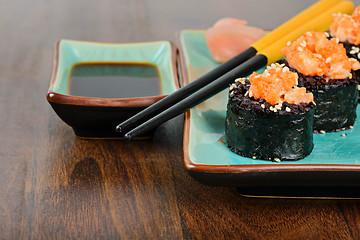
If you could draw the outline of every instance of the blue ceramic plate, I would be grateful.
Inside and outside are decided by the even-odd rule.
[[[74,129],[75,134],[80,137],[93,138],[114,138],[123,136],[115,131],[115,127],[120,123],[179,88],[176,59],[176,48],[171,42],[167,41],[116,44],[67,40],[62,40],[57,43],[54,56],[54,66],[49,90],[47,95],[47,99],[60,118]],[[137,96],[135,92],[133,97],[123,96],[120,94],[111,98],[89,96],[85,95],[75,95],[70,93],[69,89],[72,69],[76,66],[83,64],[129,64],[144,64],[155,67],[160,80],[159,84],[161,89],[161,93],[155,96]],[[134,80],[130,75],[135,73],[126,70],[130,82]],[[83,88],[86,88],[89,82],[83,80]],[[97,74],[102,75],[107,74],[104,69]],[[104,81],[104,85],[110,82]]]
[[[328,186],[351,187],[360,186],[360,128],[357,121],[353,129],[338,132],[314,135],[314,149],[310,155],[303,159],[296,161],[286,161],[278,163],[239,156],[228,149],[225,142],[225,115],[228,89],[204,102],[186,113],[184,136],[184,160],[186,168],[193,177],[207,184],[220,185],[228,185],[242,187],[300,187],[304,186],[319,187]],[[217,66],[219,64],[214,62],[206,45],[203,30],[184,30],[178,34],[178,43],[180,50],[180,60],[184,84],[192,81]],[[358,116],[360,116],[360,110],[358,106]],[[341,136],[344,132],[348,136]]]

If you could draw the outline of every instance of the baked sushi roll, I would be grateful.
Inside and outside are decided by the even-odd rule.
[[[344,46],[346,50],[347,55],[360,61],[360,5],[354,11],[352,15],[338,14],[334,15],[334,19],[330,26],[330,32],[331,36],[338,39]]]
[[[320,32],[308,32],[292,43],[289,43],[281,50],[285,60],[279,62],[284,64],[299,75],[298,84],[299,87],[304,87],[309,91],[313,93],[314,99],[317,106],[314,115],[314,132],[329,132],[343,130],[350,128],[354,123],[356,119],[356,111],[358,96],[359,94],[357,90],[359,80],[354,71],[360,68],[360,63],[354,59],[347,57],[345,49],[341,43],[335,38],[328,39],[326,33]]]
[[[277,64],[272,64],[262,75],[255,72],[251,74],[248,80],[244,78],[238,79],[230,86],[229,98],[227,106],[226,123],[226,136],[228,147],[234,152],[242,156],[259,159],[276,161],[291,160],[297,160],[309,155],[313,148],[313,119],[315,106],[313,102],[313,97],[312,93],[307,93],[305,88],[297,88],[298,76],[283,65]]]
[[[343,44],[345,49],[346,49],[346,53],[348,57],[356,59],[358,62],[360,59],[360,5],[354,11],[352,15],[338,14],[334,15],[334,19],[330,26],[330,32],[331,36],[337,38]],[[360,69],[354,72],[359,77],[360,75]]]

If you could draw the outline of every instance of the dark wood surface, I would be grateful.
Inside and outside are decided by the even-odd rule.
[[[254,199],[241,197],[235,188],[207,186],[192,179],[184,168],[182,146],[183,116],[179,116],[158,128],[151,140],[128,142],[113,140],[86,140],[77,138],[70,127],[60,120],[45,99],[50,80],[54,45],[58,39],[70,39],[109,42],[137,42],[159,40],[173,40],[176,32],[182,29],[204,29],[221,17],[228,16],[248,19],[251,24],[268,29],[273,28],[310,4],[312,1],[271,1],[226,0],[221,1],[193,0],[172,1],[160,0],[47,1],[43,0],[22,1],[18,0],[8,1],[0,0],[0,234],[0,239],[255,239],[360,239],[360,205],[358,201],[278,199]],[[271,7],[274,2],[278,7]]]

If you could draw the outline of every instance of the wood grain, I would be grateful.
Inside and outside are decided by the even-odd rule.
[[[207,186],[195,181],[186,171],[183,164],[182,146],[183,116],[178,117],[160,126],[150,140],[127,142],[119,140],[89,140],[76,138],[71,128],[59,119],[46,101],[46,93],[49,86],[52,67],[53,50],[57,40],[64,39],[110,42],[135,42],[159,40],[173,40],[175,33],[183,29],[205,28],[221,17],[228,16],[245,16],[249,22],[264,28],[275,27],[291,15],[311,4],[312,0],[294,2],[284,14],[265,8],[263,14],[268,14],[266,21],[250,13],[255,9],[252,1],[223,0],[220,8],[217,1],[168,1],[160,0],[48,1],[42,0],[24,1],[16,0],[10,1],[0,0],[0,200],[0,239],[360,239],[360,206],[357,201],[256,199],[242,198],[234,188]]]

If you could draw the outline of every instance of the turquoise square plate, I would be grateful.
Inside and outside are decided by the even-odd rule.
[[[177,50],[172,42],[166,41],[134,43],[105,43],[67,40],[60,40],[56,45],[54,57],[54,64],[50,87],[47,94],[47,99],[58,116],[65,122],[73,128],[76,135],[80,137],[91,138],[115,138],[123,136],[115,131],[115,127],[120,123],[179,88],[176,54]],[[121,95],[115,98],[106,98],[86,96],[75,96],[69,93],[70,77],[73,67],[84,63],[89,64],[120,64],[124,63],[139,64],[147,64],[155,67],[160,79],[161,94],[156,96],[150,96],[122,97]]]
[[[225,121],[228,90],[225,90],[188,111],[186,115],[184,130],[184,163],[191,176],[206,184],[226,186],[235,186],[244,188],[299,187],[360,187],[360,127],[357,121],[353,129],[338,132],[314,135],[314,148],[311,154],[305,158],[297,161],[274,162],[243,157],[236,154],[229,150],[225,142]],[[219,64],[214,62],[207,47],[203,30],[184,30],[178,34],[177,41],[180,51],[180,63],[184,84],[192,81],[217,66]],[[359,106],[357,112],[360,117]],[[346,136],[341,135],[346,132]]]

